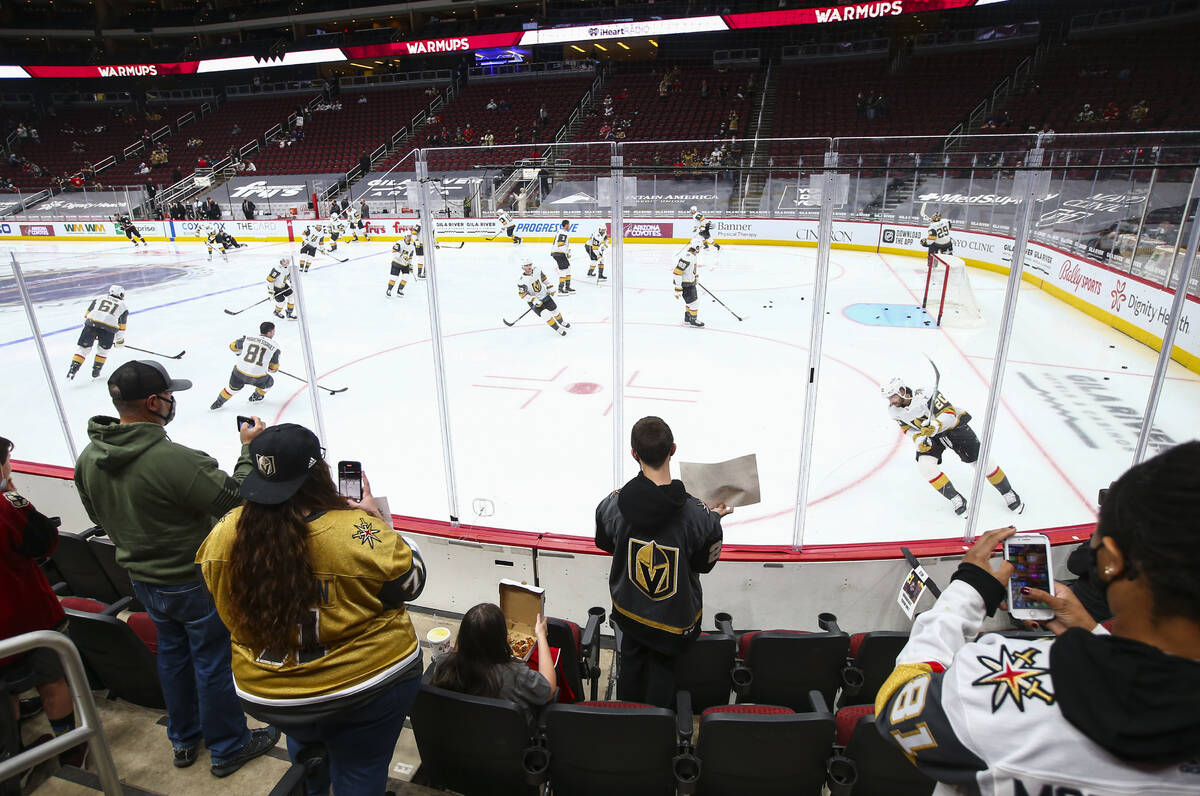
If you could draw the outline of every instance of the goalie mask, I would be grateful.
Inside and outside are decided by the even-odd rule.
[[[942,217],[940,213],[935,212],[931,219],[932,222],[938,222],[942,220]]]

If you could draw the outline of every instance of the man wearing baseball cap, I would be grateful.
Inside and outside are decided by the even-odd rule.
[[[212,775],[223,778],[276,745],[280,733],[272,727],[249,731],[232,682],[230,634],[221,621],[193,558],[217,519],[242,502],[238,487],[252,467],[248,444],[266,428],[259,418],[241,428],[241,452],[232,478],[221,470],[213,457],[170,440],[163,428],[175,418],[177,400],[173,394],[192,388],[190,380],[172,379],[160,362],[130,361],[117,368],[108,379],[108,389],[119,417],[95,416],[88,422],[89,443],[76,462],[75,481],[87,514],[114,540],[118,562],[129,572],[135,593],[158,627],[158,669],[168,713],[168,735],[173,745],[175,767],[186,767],[196,761],[201,739],[210,752]]]

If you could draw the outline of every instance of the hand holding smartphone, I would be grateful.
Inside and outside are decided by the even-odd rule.
[[[363,496],[363,486],[361,461],[338,461],[338,492],[344,497],[357,501],[361,501]]]
[[[1047,621],[1054,618],[1054,611],[1047,605],[1021,592],[1022,588],[1036,589],[1053,594],[1051,551],[1049,539],[1044,534],[1030,533],[1019,533],[1008,538],[1004,543],[1004,558],[1013,565],[1014,570],[1008,581],[1008,603],[1011,615],[1017,620]]]

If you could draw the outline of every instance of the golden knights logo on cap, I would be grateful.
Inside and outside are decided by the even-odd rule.
[[[273,477],[277,472],[274,456],[260,454],[256,456],[256,466],[258,470],[264,477],[269,478]]]
[[[661,600],[674,596],[677,588],[679,557],[679,548],[661,545],[654,541],[646,541],[630,538],[628,548],[628,557],[627,566],[628,576],[637,588],[651,600]]]

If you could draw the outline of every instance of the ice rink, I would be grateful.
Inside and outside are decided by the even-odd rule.
[[[500,528],[591,536],[595,504],[612,488],[612,285],[586,279],[582,245],[574,244],[574,294],[558,301],[571,330],[561,339],[531,314],[506,328],[526,307],[517,297],[513,245],[498,242],[439,249],[437,260],[460,520]],[[7,389],[0,391],[1,433],[16,441],[15,459],[72,465],[10,270],[10,251],[17,257],[34,292],[36,312],[77,447],[85,446],[87,418],[113,412],[103,382],[120,362],[146,355],[115,348],[99,380],[90,379],[91,357],[75,381],[65,379],[87,303],[116,282],[127,289],[128,344],[184,357],[165,363],[172,374],[196,383],[179,401],[171,439],[209,452],[229,469],[237,457],[236,414],[315,426],[306,385],[281,374],[263,403],[249,405],[247,388],[217,412],[208,410],[236,362],[228,343],[272,318],[270,302],[228,316],[267,296],[265,275],[278,258],[295,253],[290,244],[253,243],[211,263],[197,240],[133,248],[127,243],[15,243],[0,247],[0,342]],[[683,307],[672,295],[673,244],[631,244],[625,248],[625,422],[653,413],[669,421],[679,442],[676,460],[710,462],[756,453],[762,484],[762,503],[739,509],[724,522],[727,543],[779,545],[792,542],[816,249],[729,245],[702,258],[701,281],[746,320],[741,321],[701,294],[702,331],[682,325]],[[927,326],[919,307],[926,265],[918,258],[834,250],[832,255],[805,544],[824,544],[961,536],[964,523],[918,474],[912,448],[887,415],[878,384],[897,374],[914,386],[933,386],[928,356],[942,371],[940,390],[982,428],[1005,283],[1004,275],[970,268],[970,278],[987,322],[979,329]],[[1022,284],[993,452],[1029,508],[1016,518],[985,482],[981,524],[1045,528],[1092,521],[1096,492],[1129,466],[1158,353],[1031,285]],[[448,513],[430,334],[428,282],[412,281],[403,298],[386,298],[390,242],[342,244],[343,264],[325,257],[302,280],[319,383],[346,393],[321,395],[329,462],[356,458],[396,514],[446,520]],[[1200,376],[1172,363],[1155,423],[1154,445],[1200,437]],[[304,376],[299,323],[278,321],[283,370]],[[963,494],[971,489],[972,469],[948,453],[943,469]],[[529,242],[536,264],[556,282],[548,244]]]

